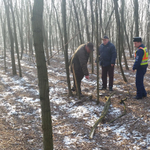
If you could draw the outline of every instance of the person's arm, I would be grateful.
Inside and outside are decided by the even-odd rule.
[[[111,66],[114,66],[115,65],[115,61],[117,56],[116,49],[114,45],[112,45],[111,50]]]
[[[133,66],[133,70],[138,69],[138,68],[140,65],[141,64],[144,53],[145,52],[141,49],[136,52],[136,56],[135,61]]]

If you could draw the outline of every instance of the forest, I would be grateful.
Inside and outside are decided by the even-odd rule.
[[[136,48],[133,42],[133,37],[142,37],[142,42],[149,52],[150,48],[150,0],[47,0],[0,0],[0,69],[0,128],[1,132],[0,139],[0,150],[124,150],[135,150],[145,150],[150,149],[150,73],[149,66],[144,77],[144,85],[147,93],[146,97],[139,100],[133,98],[136,94],[136,72],[132,71],[135,60],[135,54]],[[72,73],[69,66],[73,55],[79,46],[92,41],[95,49],[90,54],[87,66],[89,73],[89,79],[84,77],[81,82],[81,90],[84,97],[80,97],[79,93],[71,90],[73,83],[74,72]],[[108,36],[110,42],[114,44],[117,54],[114,70],[114,80],[113,91],[105,90],[99,90],[102,86],[102,68],[99,63],[99,48],[103,41],[103,36]]]

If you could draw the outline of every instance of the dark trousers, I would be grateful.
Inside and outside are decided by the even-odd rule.
[[[82,71],[80,70],[75,70],[75,74],[77,82],[78,90],[79,90],[79,94],[81,94],[81,80],[83,79],[84,75]],[[75,82],[75,77],[73,75],[74,85],[75,88],[77,93],[77,90]]]
[[[105,66],[107,67],[102,67],[102,86],[105,88],[107,88],[107,73],[109,76],[109,87],[113,87],[113,83],[114,73],[114,65],[113,67],[111,66]]]
[[[137,97],[141,98],[147,96],[147,95],[143,82],[145,73],[146,73],[147,68],[143,68],[138,70],[137,68],[136,75],[136,83],[137,93]]]

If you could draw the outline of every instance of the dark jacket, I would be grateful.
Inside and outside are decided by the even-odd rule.
[[[115,61],[117,56],[115,47],[110,41],[106,44],[108,45],[101,44],[99,48],[100,61],[100,65],[104,67],[109,66],[112,64],[115,64]]]
[[[79,72],[84,75],[86,76],[90,75],[89,74],[87,67],[87,64],[89,56],[89,52],[88,54],[85,48],[86,45],[84,44],[82,45],[80,45],[77,49],[73,55],[71,59],[71,61],[70,65],[72,66],[72,64],[74,64],[74,68],[75,72]],[[72,69],[71,70],[72,72]]]
[[[139,65],[141,64],[144,53],[145,52],[141,49],[138,49],[136,53],[136,56],[135,61],[133,66],[133,70],[138,69],[147,68],[148,65]],[[145,47],[142,43],[139,47],[143,47],[144,48]]]

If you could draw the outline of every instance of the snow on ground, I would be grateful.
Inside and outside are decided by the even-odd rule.
[[[99,124],[93,139],[89,140],[89,134],[91,129],[95,122],[100,116],[103,110],[105,103],[104,97],[111,94],[107,91],[101,93],[100,104],[96,106],[96,100],[94,96],[91,101],[89,97],[91,94],[96,95],[96,75],[90,75],[90,81],[84,78],[82,84],[82,89],[85,96],[82,100],[87,99],[82,104],[75,104],[78,100],[76,96],[68,97],[67,94],[67,90],[66,77],[64,63],[60,63],[59,68],[56,62],[64,57],[57,57],[51,61],[51,66],[48,67],[49,82],[50,86],[49,91],[52,115],[54,147],[55,150],[61,149],[68,150],[83,150],[120,149],[150,149],[150,113],[149,108],[150,104],[145,100],[144,103],[136,102],[131,99],[129,93],[134,93],[133,89],[134,83],[130,82],[125,84],[120,77],[120,71],[116,66],[115,70],[114,89],[116,92],[112,97],[112,103],[110,106],[109,112],[103,123]],[[1,111],[0,119],[4,119],[12,128],[11,128],[20,138],[21,145],[16,146],[16,149],[23,147],[24,149],[41,150],[42,148],[41,113],[37,78],[36,69],[34,63],[27,61],[26,57],[21,61],[23,73],[22,79],[17,76],[11,76],[11,67],[8,67],[8,71],[5,73],[3,69],[0,70],[0,84],[1,88],[0,93],[0,105]],[[127,107],[127,114],[113,123],[109,124],[110,121],[123,113],[123,106],[119,105],[119,100],[127,95],[130,100],[126,101]],[[135,75],[129,71],[125,71],[125,75],[130,79],[134,79]],[[145,108],[145,115],[137,114],[144,109],[141,108]],[[10,65],[10,61],[7,57],[7,65]],[[0,141],[4,141],[3,137],[0,137]],[[148,75],[145,79],[149,79]],[[3,60],[0,60],[2,65]],[[118,82],[118,76],[120,79]],[[71,79],[72,75],[70,75]]]

